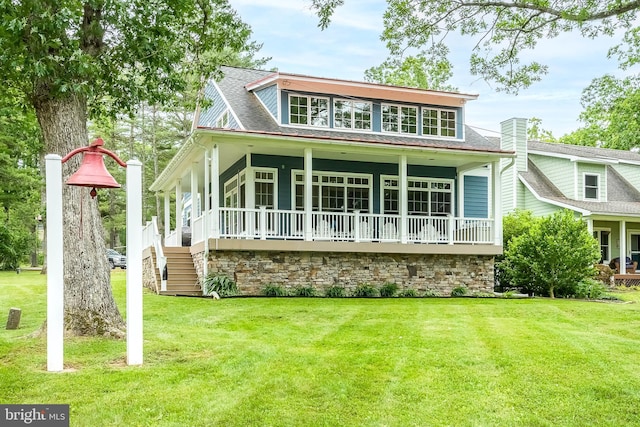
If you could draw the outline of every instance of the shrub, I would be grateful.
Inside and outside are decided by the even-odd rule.
[[[314,288],[310,286],[305,287],[303,286],[304,287],[299,287],[294,290],[294,295],[298,297],[313,297],[317,294]]]
[[[418,294],[416,290],[414,289],[408,289],[401,291],[399,294],[400,297],[409,298],[413,298],[418,297]]]
[[[263,289],[263,295],[270,297],[278,297],[287,296],[287,292],[286,291],[282,286],[274,284],[267,284]]]
[[[523,288],[526,292],[547,295],[554,298],[556,292],[560,295],[575,295],[577,284],[595,274],[594,264],[600,259],[600,249],[598,243],[589,232],[585,223],[576,219],[571,211],[565,210],[543,218],[536,222],[527,233],[513,238],[505,254],[505,260],[499,264],[509,276],[512,284]]]
[[[399,288],[397,284],[395,283],[386,283],[380,288],[379,292],[381,297],[394,297],[397,292]]]
[[[331,298],[342,298],[346,296],[346,293],[344,287],[337,286],[333,286],[325,290],[325,296]]]
[[[217,273],[209,273],[205,278],[202,284],[202,291],[204,296],[211,296],[215,292],[221,297],[233,296],[238,294],[237,286],[235,282],[225,275]]]
[[[452,289],[451,294],[452,297],[459,297],[467,295],[468,291],[468,288],[465,286],[459,286]]]
[[[607,289],[601,281],[593,279],[585,279],[578,283],[575,289],[574,297],[578,298],[593,299],[598,299],[603,296]]]
[[[531,211],[525,210],[516,210],[503,218],[503,247],[505,252],[509,247],[512,240],[516,237],[528,233],[533,225],[538,219],[534,217]],[[505,255],[498,255],[495,260],[495,269],[494,267],[496,290],[502,291],[506,288],[512,286],[512,281],[508,271],[500,264],[505,260]]]
[[[377,289],[371,285],[364,283],[366,284],[361,284],[357,286],[353,293],[354,298],[355,297],[375,297],[379,295],[379,293]]]
[[[441,295],[438,291],[430,289],[426,289],[423,295],[423,297],[441,297]]]

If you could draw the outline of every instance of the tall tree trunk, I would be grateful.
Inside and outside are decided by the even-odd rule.
[[[124,333],[124,322],[113,298],[110,281],[110,271],[107,258],[102,223],[96,199],[92,199],[89,194],[90,188],[65,186],[63,192],[64,283],[65,287],[64,304],[64,320],[66,332],[75,335],[98,335],[122,337]],[[39,98],[33,103],[43,134],[46,152],[64,156],[74,149],[87,145],[86,112],[86,98],[74,95],[65,98],[55,99],[45,96]],[[78,154],[63,165],[63,182],[78,169],[82,156]]]

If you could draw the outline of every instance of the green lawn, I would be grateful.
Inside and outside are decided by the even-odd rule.
[[[640,425],[640,304],[587,302],[571,300],[443,299],[294,299],[240,298],[215,301],[208,299],[165,297],[144,293],[145,364],[140,367],[125,366],[125,342],[99,338],[67,338],[65,342],[65,366],[72,369],[63,373],[46,373],[46,341],[28,336],[43,323],[46,309],[46,279],[36,272],[0,273],[0,310],[3,328],[10,306],[23,308],[21,330],[0,333],[0,403],[70,403],[72,426],[573,426],[611,426]],[[124,272],[117,270],[112,274],[116,297],[124,313]],[[628,300],[640,300],[638,292],[623,295]]]

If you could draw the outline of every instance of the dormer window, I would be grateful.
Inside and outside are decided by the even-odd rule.
[[[334,127],[337,128],[347,129],[368,130],[372,129],[372,102],[344,100],[336,99],[338,100],[334,100]]]
[[[584,200],[593,200],[597,201],[599,198],[599,175],[595,174],[584,174]]]
[[[329,99],[327,98],[294,95],[290,95],[289,100],[289,123],[295,125],[306,125],[324,127],[329,127]]]
[[[451,137],[456,137],[456,112],[453,110],[448,110],[429,108],[422,108],[422,131],[423,135],[427,135]]]
[[[412,134],[417,134],[417,108],[415,107],[386,104],[382,104],[382,130],[385,132],[390,132]]]

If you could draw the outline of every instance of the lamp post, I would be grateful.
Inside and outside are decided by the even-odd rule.
[[[66,184],[93,188],[90,193],[93,199],[96,194],[96,188],[119,188],[120,186],[105,168],[102,155],[109,155],[121,166],[126,168],[127,192],[126,217],[127,239],[126,308],[127,336],[127,364],[132,365],[142,364],[143,357],[142,314],[142,184],[142,164],[136,160],[131,160],[125,163],[110,151],[103,148],[104,142],[99,137],[88,146],[73,150],[63,158],[54,154],[49,154],[45,157],[46,163],[47,249],[48,262],[47,291],[47,371],[63,371],[64,303],[63,232],[62,197],[62,164],[77,154],[83,153],[83,160],[78,170],[67,180]]]

